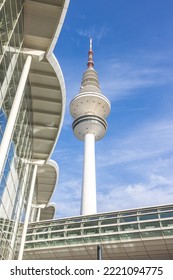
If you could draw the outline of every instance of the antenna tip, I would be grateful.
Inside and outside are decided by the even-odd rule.
[[[93,58],[92,43],[92,38],[90,38],[90,49],[88,53],[88,63],[87,64],[88,68],[90,68],[94,66]]]
[[[92,50],[92,38],[90,38],[90,50]]]

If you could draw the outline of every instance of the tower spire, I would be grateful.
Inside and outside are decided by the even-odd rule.
[[[92,50],[92,38],[90,38],[90,50]]]
[[[88,63],[87,64],[88,68],[93,68],[94,64],[93,60],[93,56],[92,43],[92,38],[90,38],[90,48],[88,52]]]

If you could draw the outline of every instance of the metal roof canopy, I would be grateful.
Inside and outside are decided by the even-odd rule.
[[[31,69],[29,74],[29,78],[31,85],[32,102],[33,122],[33,143],[32,160],[42,160],[43,163],[48,160],[59,135],[64,117],[65,103],[65,84],[61,69],[55,57],[52,53],[62,27],[66,12],[69,4],[69,0],[25,0],[24,13],[24,42],[23,46],[25,49],[38,50],[45,52],[43,61],[35,60],[32,61]]]
[[[55,188],[57,180],[59,176],[59,170],[58,166],[54,161],[50,160],[49,159],[48,163],[41,166],[38,166],[38,168],[36,180],[36,184],[35,188],[36,190],[36,194],[37,204],[43,204],[47,205],[49,202],[51,198],[53,192]]]
[[[52,203],[50,204],[46,207],[42,209],[41,210],[40,221],[41,221],[49,219],[53,219],[54,215],[55,215],[55,211],[56,207],[54,203],[53,205]]]

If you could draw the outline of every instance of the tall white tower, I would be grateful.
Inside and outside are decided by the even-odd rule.
[[[83,177],[82,195],[81,204],[81,215],[86,215],[93,214],[97,213],[96,192],[96,183],[95,160],[95,141],[99,140],[103,138],[106,132],[107,126],[106,118],[110,112],[110,103],[108,99],[101,93],[97,72],[93,69],[94,64],[93,59],[92,43],[92,39],[90,39],[90,49],[88,53],[88,57],[87,70],[84,72],[81,85],[79,94],[74,97],[70,104],[70,112],[74,120],[72,125],[75,136],[80,140],[84,141],[84,154]]]

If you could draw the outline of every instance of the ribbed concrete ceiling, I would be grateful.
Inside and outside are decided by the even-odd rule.
[[[150,239],[143,241],[142,240],[136,241],[137,240],[122,242],[107,242],[107,244],[102,244],[102,248],[103,260],[158,260],[156,259],[165,260],[169,260],[173,258],[170,253],[173,247],[173,238],[166,237],[165,239],[161,238],[157,238],[154,240]],[[35,260],[97,260],[97,244],[80,245],[80,240],[78,245],[74,246],[70,245],[64,246],[58,248],[49,246],[47,246],[45,241],[45,247],[33,249],[34,248],[26,249],[24,253],[24,259]]]
[[[47,51],[52,41],[53,36],[54,38],[55,31],[60,21],[61,16],[65,1],[63,0],[54,1],[44,0],[25,0],[24,26],[24,43],[25,47],[41,50],[43,50]]]
[[[42,209],[41,210],[40,221],[53,219],[55,212],[55,206],[53,205],[48,205],[48,206]]]
[[[54,166],[47,164],[42,165],[44,166],[39,166],[38,169],[36,180],[36,190],[37,204],[47,204],[49,201],[51,197],[54,190],[58,174],[56,169]]]
[[[45,61],[39,62],[33,61],[29,77],[31,84],[32,99],[33,121],[33,159],[41,159],[46,160],[50,153],[54,144],[58,131],[62,115],[62,97],[61,88],[57,77],[54,72],[49,63]]]
[[[29,76],[31,86],[33,121],[33,147],[32,160],[42,160],[46,161],[50,156],[59,132],[63,117],[63,111],[64,103],[63,96],[65,93],[65,87],[63,78],[61,73],[61,69],[52,54],[53,49],[61,29],[68,6],[69,0],[25,0],[24,13],[24,43],[23,48],[28,49],[45,51],[44,59],[40,62],[33,59]],[[51,64],[50,61],[50,56],[51,58]]]

